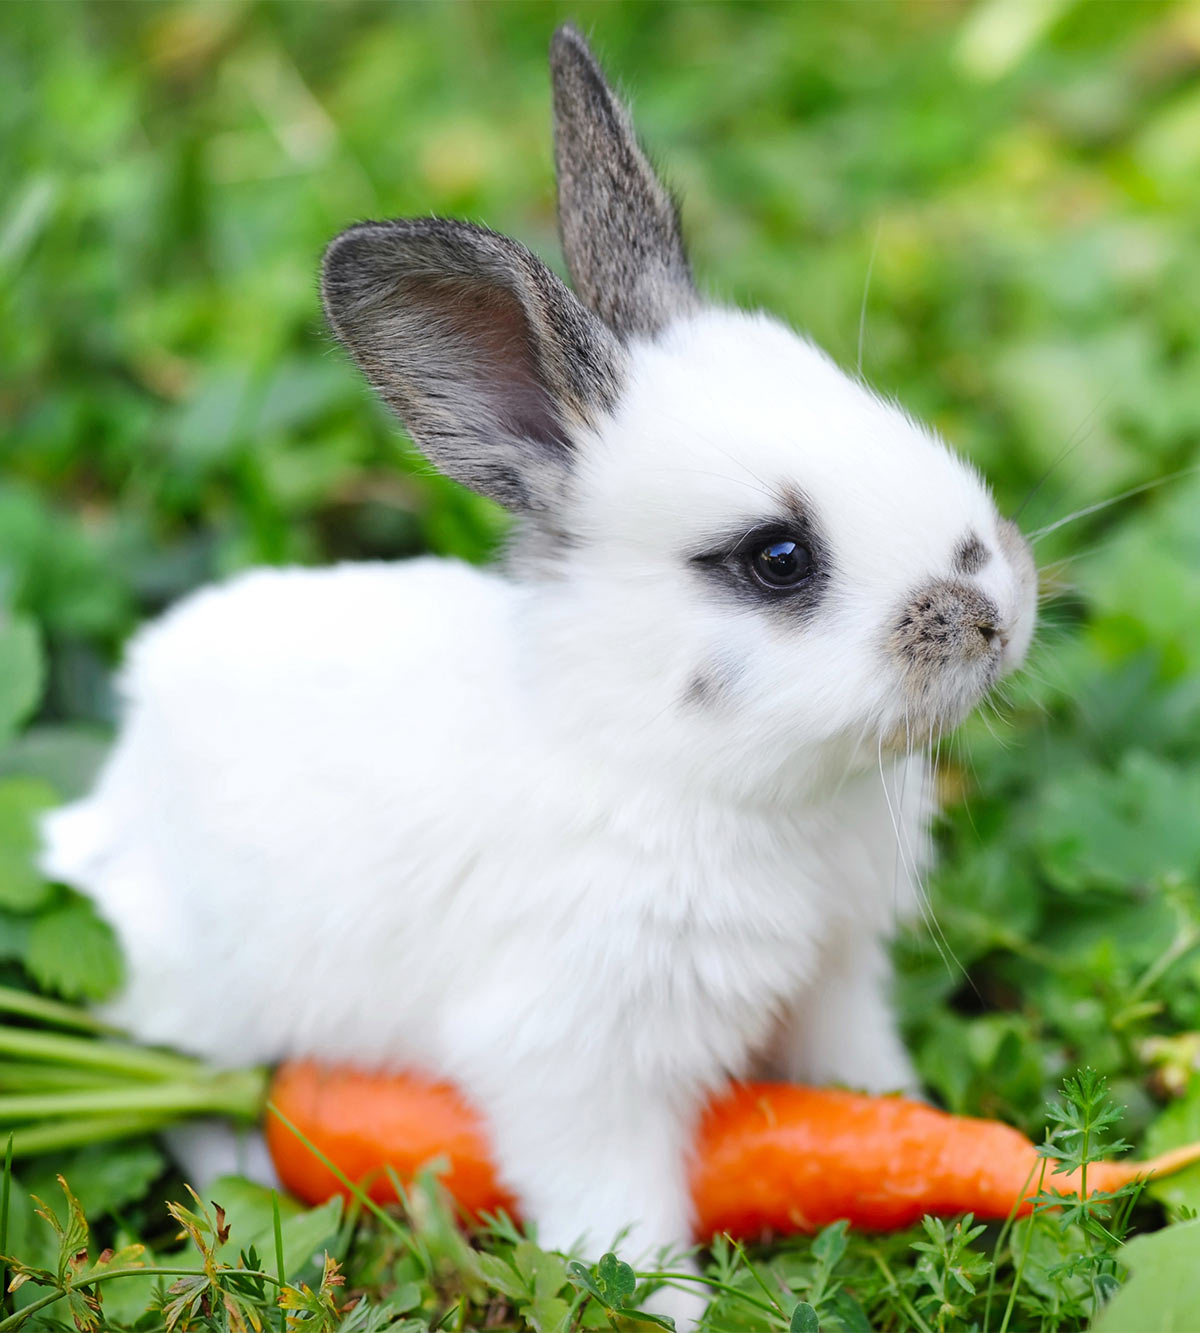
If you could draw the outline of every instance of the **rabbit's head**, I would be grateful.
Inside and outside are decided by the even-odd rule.
[[[552,47],[560,226],[576,296],[521,244],[471,224],[433,219],[360,224],[338,236],[324,258],[323,293],[331,324],[371,381],[438,468],[520,515],[515,569],[531,590],[528,614],[556,680],[582,721],[630,744],[642,734],[694,755],[698,741],[725,764],[756,748],[771,768],[812,747],[874,758],[880,744],[916,744],[957,721],[1027,652],[1035,615],[1035,572],[1029,549],[1013,524],[1000,517],[979,475],[929,431],[838,369],[820,350],[772,318],[718,307],[696,292],[683,246],[675,205],[639,147],[628,117],[577,31],[564,27]]]

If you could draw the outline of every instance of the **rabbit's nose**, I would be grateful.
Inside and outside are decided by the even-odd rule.
[[[888,646],[907,674],[924,686],[932,686],[936,678],[945,671],[997,655],[1007,642],[1007,633],[999,609],[989,596],[973,584],[953,579],[939,579],[925,586],[903,607],[894,624]]]
[[[1007,629],[993,619],[984,619],[976,621],[975,628],[983,638],[988,645],[996,644],[999,648],[1003,649],[1007,647],[1009,640],[1009,635]]]
[[[906,732],[916,719],[925,719],[932,725],[954,725],[970,711],[1002,672],[1010,629],[996,602],[971,579],[953,578],[936,579],[924,585],[899,609],[888,634],[887,647],[904,685]]]

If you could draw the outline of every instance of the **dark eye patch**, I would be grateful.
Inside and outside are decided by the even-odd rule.
[[[706,550],[690,556],[690,563],[714,584],[746,604],[772,608],[790,616],[810,614],[821,600],[832,570],[827,546],[806,508],[797,503],[788,506],[793,512],[785,516],[764,518],[752,526],[715,537]]]

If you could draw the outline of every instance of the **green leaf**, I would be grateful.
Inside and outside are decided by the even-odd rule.
[[[19,912],[34,912],[50,898],[52,891],[36,867],[35,860],[39,846],[38,820],[43,813],[58,803],[57,794],[46,783],[30,778],[11,778],[0,782],[0,906]]]
[[[1136,1237],[1121,1248],[1118,1259],[1131,1270],[1131,1278],[1092,1325],[1093,1333],[1189,1333],[1197,1327],[1197,1314],[1200,1309],[1200,1218],[1168,1227],[1156,1233]]]
[[[63,801],[79,798],[89,790],[109,748],[108,736],[94,727],[63,724],[47,724],[33,727],[12,741],[0,754],[0,778],[17,775],[38,778],[49,784]]]
[[[819,1320],[815,1309],[809,1303],[801,1301],[797,1304],[792,1313],[789,1324],[789,1333],[819,1333]]]
[[[43,689],[44,665],[38,631],[34,622],[24,617],[11,617],[0,622],[0,745],[12,736],[38,703]]]
[[[525,1318],[538,1333],[554,1333],[565,1326],[570,1307],[560,1294],[567,1283],[566,1265],[558,1255],[541,1249],[530,1241],[524,1240],[515,1245],[512,1260],[532,1297],[521,1300],[521,1309]]]
[[[0,910],[0,961],[23,961],[27,953],[32,921],[27,915]]]
[[[537,1333],[563,1333],[568,1328],[571,1305],[561,1297],[542,1295],[523,1307],[524,1317]]]
[[[1114,774],[1093,767],[1064,774],[1043,791],[1036,826],[1043,867],[1061,888],[1082,891],[1095,884],[1116,887],[1146,886],[1167,875],[1187,877],[1200,873],[1200,821],[1194,815],[1200,807],[1200,773],[1170,765],[1148,754],[1127,754]]]
[[[35,921],[31,930],[26,965],[39,986],[70,999],[101,1000],[114,991],[122,981],[123,969],[121,954],[113,931],[95,912],[90,903],[79,895],[71,894],[62,904],[49,910]]]
[[[416,1282],[410,1281],[402,1284],[389,1293],[384,1303],[387,1309],[398,1314],[405,1313],[416,1309],[422,1304],[423,1294],[420,1285]]]
[[[206,1273],[177,1278],[167,1289],[168,1301],[163,1304],[162,1312],[168,1330],[173,1330],[182,1321],[187,1324],[210,1292],[213,1283]]]
[[[544,1250],[527,1240],[522,1240],[513,1249],[513,1263],[528,1287],[536,1295],[556,1295],[567,1282],[566,1265],[559,1255]]]
[[[1153,1156],[1200,1140],[1200,1077],[1193,1077],[1185,1095],[1164,1109],[1148,1129],[1143,1147],[1145,1156]],[[1173,1175],[1151,1180],[1146,1189],[1151,1195],[1174,1209],[1188,1208],[1200,1211],[1200,1162]]]
[[[637,1323],[646,1323],[664,1327],[670,1327],[663,1317],[640,1312],[631,1306],[637,1283],[634,1270],[610,1251],[602,1256],[599,1262],[590,1269],[577,1261],[570,1261],[566,1267],[567,1278],[575,1285],[584,1289],[600,1303],[611,1315]]]
[[[597,1287],[604,1302],[609,1308],[618,1310],[627,1308],[632,1300],[636,1285],[636,1278],[633,1268],[610,1252],[603,1255],[593,1271]]]
[[[88,1333],[99,1326],[100,1318],[100,1297],[94,1290],[72,1288],[64,1294],[67,1306],[76,1329],[83,1333]]]
[[[813,1255],[827,1268],[832,1269],[839,1263],[847,1248],[847,1235],[848,1223],[844,1220],[839,1220],[822,1229],[814,1239],[812,1245]]]
[[[119,1280],[107,1283],[99,1289],[103,1294],[103,1306],[106,1326],[131,1326],[152,1307],[158,1291],[166,1286],[169,1280],[157,1276],[154,1271],[156,1260],[170,1267],[171,1254],[153,1255],[144,1253],[139,1257],[144,1273],[124,1277]],[[119,1232],[117,1239],[118,1244],[128,1240],[127,1233]]]
[[[514,1303],[522,1301],[527,1298],[528,1288],[518,1272],[503,1257],[485,1252],[481,1252],[475,1256],[478,1270],[487,1285]]]
[[[56,1270],[59,1285],[66,1285],[73,1273],[86,1262],[89,1237],[89,1227],[84,1212],[65,1179],[58,1175],[57,1183],[64,1198],[60,1205],[62,1213],[61,1218],[54,1207],[38,1196],[33,1196],[37,1206],[37,1216],[49,1225],[54,1233],[57,1244]]]
[[[833,1311],[846,1333],[874,1333],[870,1322],[858,1301],[844,1288],[840,1288],[833,1296],[831,1302]]]
[[[47,1165],[36,1171],[23,1172],[22,1181],[25,1189],[53,1202],[54,1176],[60,1174],[66,1179],[85,1214],[92,1219],[100,1218],[144,1197],[149,1186],[163,1171],[166,1159],[152,1141],[142,1140],[92,1145],[74,1152],[55,1156],[52,1166]]]
[[[206,366],[204,377],[169,420],[168,433],[173,453],[181,466],[206,468],[227,455],[235,446],[245,425],[246,414],[252,405],[254,377],[252,367],[241,363],[223,365],[214,362]]]
[[[271,1190],[239,1176],[225,1176],[213,1182],[208,1192],[224,1209],[229,1235],[226,1247],[232,1254],[254,1247],[262,1253],[274,1253],[274,1213]],[[290,1198],[278,1196],[285,1271],[290,1281],[295,1281],[315,1260],[319,1266],[321,1252],[332,1245],[341,1223],[343,1204],[339,1196],[318,1207],[306,1210]]]
[[[577,1260],[570,1260],[567,1264],[568,1280],[577,1287],[585,1291],[596,1300],[604,1303],[605,1298],[593,1275],[593,1271],[581,1262]]]

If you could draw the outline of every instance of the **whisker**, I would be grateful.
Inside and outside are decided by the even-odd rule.
[[[1015,522],[1055,470],[1086,440],[1094,417],[1112,396],[1114,390],[1110,388],[1100,398],[1075,429],[1063,448],[1038,479],[1012,517]]]
[[[860,309],[857,352],[857,378],[862,379],[865,336],[865,328],[869,294],[875,260],[881,232],[881,223],[877,223],[876,228],[865,276],[864,285]]]
[[[884,770],[882,745],[883,739],[881,731],[877,738],[877,760],[882,789],[893,828],[897,849],[897,855],[907,873],[908,867],[907,859],[904,853],[904,841],[899,820],[894,806]]]
[[[958,973],[969,980],[965,969],[955,954],[938,922],[929,897],[924,887],[915,861],[906,845],[906,841],[884,772],[882,752],[882,734],[878,742],[877,757],[881,783],[897,845],[897,853],[909,880],[918,910],[934,945],[951,979]],[[906,759],[913,758],[910,723],[906,710]]]
[[[948,973],[953,978],[955,969],[978,995],[978,991],[968,972],[957,956],[940,924],[932,898],[917,875],[914,879],[915,889],[927,908],[926,918],[939,953],[947,965]],[[934,722],[930,719],[927,743],[930,754],[930,779],[936,790],[937,752],[940,748],[943,728],[939,722],[937,747],[933,742]]]
[[[697,430],[694,423],[664,412],[664,418],[686,426],[694,438],[723,455],[753,479],[762,489],[762,493],[777,503],[779,494],[770,488],[767,482],[761,477],[740,458],[709,436]]]
[[[1107,531],[1094,543],[1047,562],[1039,567],[1039,578],[1047,577],[1052,581],[1055,577],[1055,570],[1089,559],[1113,543],[1115,533]]]
[[[741,478],[731,477],[724,473],[680,465],[649,470],[653,472],[664,473],[680,473],[690,475],[713,477],[723,481],[727,481],[739,484],[763,496],[774,506],[779,505],[778,496],[770,491],[763,485],[752,481],[748,481]]]
[[[892,917],[894,923],[899,921],[899,906],[900,888],[903,865],[903,855],[901,834],[898,822],[893,815],[893,823],[896,844],[893,871],[893,894]],[[885,796],[887,798],[887,786],[882,767],[882,741],[880,737],[879,747],[880,774]],[[910,744],[908,703],[905,702],[905,717],[906,753]]]
[[[956,741],[960,756],[959,761],[960,765],[969,771],[973,784],[978,786],[978,774],[973,755],[966,743],[961,731],[957,731],[951,735],[951,743],[952,749]],[[982,842],[982,838],[975,820],[970,800],[970,789],[969,785],[963,796],[963,806],[973,833],[977,842]]]
[[[1030,542],[1037,542],[1047,535],[1078,519],[1103,510],[1123,501],[1200,471],[1200,465],[1194,465],[1163,477],[1153,479],[1110,498],[1082,508],[1028,535]]]

